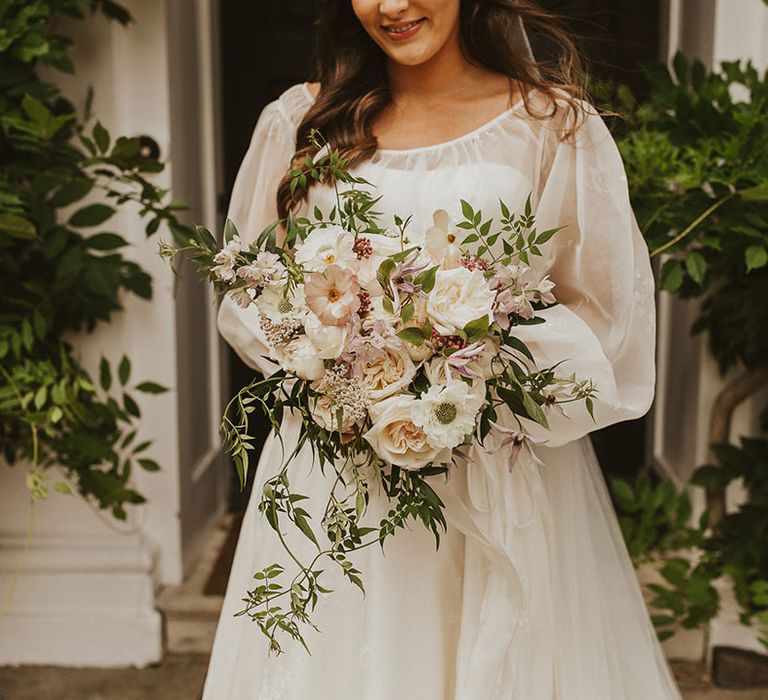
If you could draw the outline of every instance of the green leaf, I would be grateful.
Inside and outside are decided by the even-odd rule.
[[[22,100],[22,108],[29,118],[35,123],[41,126],[44,125],[51,119],[52,115],[50,111],[41,100],[28,94]]]
[[[626,481],[615,477],[611,477],[610,482],[611,490],[615,498],[620,509],[629,513],[636,511],[638,508],[635,499],[634,493],[630,484]]]
[[[305,516],[297,509],[294,513],[294,521],[302,533],[317,546],[319,547],[316,537]]]
[[[469,203],[462,199],[461,198],[460,202],[462,213],[464,217],[470,220],[474,220],[475,213],[472,207]]]
[[[211,251],[217,251],[218,247],[215,239],[211,233],[207,228],[198,225],[198,226],[193,227],[197,238],[201,245]]]
[[[137,390],[143,393],[154,394],[159,394],[164,393],[168,391],[168,388],[156,383],[147,381],[139,384],[136,387]]]
[[[747,201],[764,201],[768,200],[768,180],[759,185],[741,190],[740,193],[741,198]]]
[[[124,355],[122,358],[118,367],[118,377],[120,382],[122,386],[126,385],[130,377],[131,365],[130,361],[128,357]]]
[[[104,251],[117,249],[129,245],[127,241],[118,234],[105,232],[93,235],[85,239],[84,244],[86,248]]]
[[[104,357],[102,357],[100,363],[100,384],[102,388],[106,391],[110,389],[112,380],[110,366],[108,360]]]
[[[86,179],[82,179],[66,184],[60,187],[53,195],[50,200],[51,204],[56,207],[65,207],[81,199],[91,192],[94,185],[93,181]]]
[[[745,260],[747,268],[747,272],[764,267],[768,262],[768,252],[764,245],[754,245],[746,249],[745,254]]]
[[[403,329],[396,334],[403,340],[416,346],[420,346],[423,344],[424,340],[421,329],[413,327]]]
[[[401,312],[401,318],[403,323],[407,323],[411,320],[413,316],[415,311],[415,307],[413,303],[409,302],[402,307]]]
[[[697,284],[701,285],[704,279],[706,272],[707,264],[705,259],[701,253],[695,251],[690,253],[686,257],[686,268],[690,276]]]
[[[27,240],[34,239],[37,234],[36,227],[32,222],[25,218],[16,214],[10,213],[2,213],[0,216],[0,230],[13,238]]]
[[[72,490],[66,482],[60,481],[54,482],[54,490],[59,493],[66,495],[72,495]]]
[[[482,316],[466,324],[463,329],[466,335],[468,344],[478,341],[487,334],[489,326],[489,321],[488,316]]]
[[[140,465],[144,470],[152,472],[159,471],[161,466],[155,461],[151,459],[146,458],[142,458],[137,460]]]
[[[420,286],[423,291],[427,293],[432,291],[435,283],[436,273],[440,266],[434,266],[418,274],[414,279],[414,283]]]
[[[382,281],[386,283],[389,279],[394,268],[396,263],[393,259],[388,257],[383,260],[379,266],[377,273],[377,277]]]
[[[224,240],[225,244],[231,242],[238,233],[237,229],[233,221],[227,218],[224,229]]]
[[[110,137],[108,132],[99,121],[97,122],[92,131],[93,138],[100,151],[105,154],[108,150],[110,145]]]
[[[547,242],[561,229],[565,228],[565,225],[550,229],[549,229],[537,235],[535,239],[535,244],[540,245]]]
[[[531,397],[527,392],[523,391],[522,394],[523,404],[525,407],[529,417],[544,427],[549,428],[547,419],[541,408]]]
[[[534,361],[533,355],[523,341],[513,336],[511,336],[506,339],[506,344],[512,348],[520,352],[527,358],[532,362]]]
[[[683,277],[682,267],[679,260],[673,259],[669,259],[664,264],[661,271],[660,288],[666,291],[675,292],[682,286]]]
[[[124,408],[127,413],[137,418],[141,417],[140,410],[137,404],[130,395],[124,393],[123,400]]]
[[[116,210],[108,205],[100,204],[92,204],[81,209],[74,213],[70,218],[68,223],[72,226],[80,228],[97,226],[109,219],[115,214]]]

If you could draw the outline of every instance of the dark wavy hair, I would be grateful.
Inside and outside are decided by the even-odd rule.
[[[583,111],[577,100],[587,100],[585,64],[571,34],[557,17],[527,0],[462,0],[460,10],[460,40],[463,53],[470,62],[505,75],[522,86],[522,97],[527,113],[538,120],[552,116],[556,107],[554,101],[557,91],[575,117],[573,125],[562,133],[562,138],[570,138],[577,127],[579,113]],[[320,92],[297,128],[295,153],[290,168],[303,168],[304,157],[314,153],[308,137],[311,128],[317,128],[329,144],[338,149],[350,167],[371,157],[378,147],[372,128],[376,118],[391,101],[385,54],[369,36],[355,15],[350,0],[320,0],[316,25],[318,30],[315,77],[320,83]],[[278,186],[277,201],[279,216],[285,218],[308,194],[298,188],[293,196],[288,171]],[[521,20],[532,40],[547,42],[547,60],[531,60],[522,42],[518,24]],[[531,109],[528,92],[533,88],[549,98],[551,109],[548,113],[538,114]]]

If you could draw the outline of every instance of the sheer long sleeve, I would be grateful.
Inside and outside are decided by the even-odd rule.
[[[245,244],[253,241],[264,228],[277,219],[276,193],[279,182],[286,170],[295,148],[295,135],[292,125],[278,99],[265,106],[255,126],[249,147],[240,166],[233,188],[227,216],[234,222]],[[269,351],[264,334],[260,327],[256,305],[245,308],[238,307],[229,296],[225,296],[218,310],[218,327],[221,334],[246,364],[266,375],[272,374],[278,366],[268,358]]]
[[[594,404],[594,422],[581,402],[563,404],[565,416],[554,410],[549,410],[550,431],[529,423],[527,429],[551,446],[558,446],[613,423],[642,416],[649,409],[654,393],[655,367],[655,314],[654,283],[648,252],[630,203],[625,170],[618,148],[601,116],[586,102],[588,113],[578,129],[575,142],[561,141],[543,150],[542,176],[537,207],[537,227],[541,230],[560,225],[566,225],[550,242],[548,273],[556,285],[554,292],[561,303],[540,313],[546,320],[545,324],[521,327],[519,337],[529,345],[539,366],[550,366],[565,359],[558,372],[565,374],[575,372],[578,379],[593,379],[598,391]],[[546,137],[555,139],[555,132],[549,132]]]

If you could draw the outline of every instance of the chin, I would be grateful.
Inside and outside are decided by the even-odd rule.
[[[412,47],[404,47],[400,50],[390,51],[385,52],[391,61],[399,64],[409,66],[416,66],[424,63],[434,56],[435,51],[431,51],[426,48]]]

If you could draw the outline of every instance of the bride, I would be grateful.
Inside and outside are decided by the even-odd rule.
[[[317,84],[296,84],[263,109],[235,184],[229,214],[246,242],[290,210],[332,209],[335,194],[329,185],[314,184],[302,200],[292,200],[287,172],[292,160],[311,153],[307,132],[314,127],[348,158],[352,172],[377,186],[384,225],[391,225],[394,212],[414,213],[409,229],[416,241],[440,207],[460,219],[459,199],[463,197],[489,216],[499,217],[499,198],[520,212],[530,191],[539,229],[565,225],[538,263],[556,284],[560,304],[544,310],[545,324],[520,327],[520,334],[543,367],[566,358],[563,369],[596,382],[595,421],[576,403],[549,414],[550,429],[532,432],[535,455],[523,452],[511,472],[506,455],[473,448],[472,463],[431,481],[445,504],[448,529],[437,552],[431,534],[419,524],[398,533],[384,547],[355,551],[354,565],[362,571],[367,595],[338,577],[311,616],[321,631],[304,634],[312,655],[289,639],[279,657],[268,657],[266,639],[247,616],[238,616],[254,572],[273,562],[285,563],[283,550],[257,506],[263,483],[280,468],[284,452],[273,432],[266,440],[242,528],[207,675],[203,700],[448,700],[673,700],[681,697],[658,643],[587,432],[646,413],[653,397],[655,319],[653,281],[647,253],[630,205],[623,163],[603,119],[586,97],[579,57],[570,38],[547,12],[515,0],[324,0],[319,8]],[[226,297],[219,310],[219,329],[243,360],[262,374],[274,372],[254,305],[242,310]],[[307,448],[291,463],[292,486],[310,497],[308,509],[317,522],[328,494],[324,479]],[[523,26],[548,39],[557,54],[547,62],[534,61]],[[288,453],[297,439],[299,420],[287,414],[279,434]],[[384,494],[371,493],[369,513],[374,523],[389,508]],[[291,546],[301,550],[303,538],[299,534]]]

